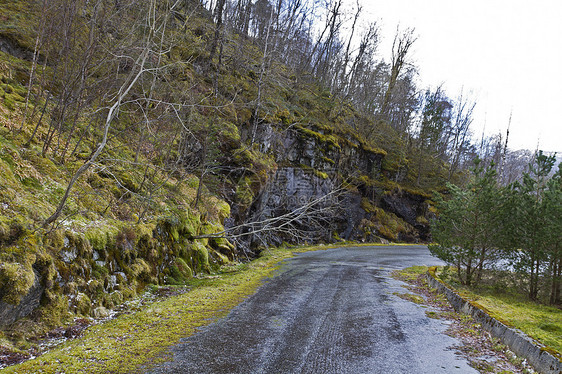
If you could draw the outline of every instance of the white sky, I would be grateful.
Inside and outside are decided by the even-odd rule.
[[[412,56],[419,69],[422,86],[436,86],[442,83],[449,96],[456,97],[464,86],[464,92],[472,91],[477,103],[474,117],[473,130],[479,137],[485,125],[487,135],[501,132],[505,134],[511,109],[513,113],[508,146],[512,149],[535,149],[538,141],[540,150],[562,152],[562,37],[562,3],[557,0],[463,0],[361,0],[368,20],[380,19],[382,41],[378,54],[389,60],[392,42],[398,23],[401,28],[414,27],[418,38],[415,44]]]

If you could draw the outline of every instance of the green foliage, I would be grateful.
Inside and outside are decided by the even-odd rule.
[[[505,229],[501,232],[502,244],[509,254],[515,269],[527,275],[529,295],[531,299],[539,298],[540,278],[544,274],[550,281],[551,288],[550,303],[561,303],[560,290],[562,271],[562,252],[559,234],[562,230],[562,181],[560,168],[554,176],[549,177],[555,161],[555,156],[547,156],[538,151],[530,167],[530,172],[525,174],[522,183],[516,182],[506,189],[503,207],[503,215],[505,223]]]
[[[453,185],[449,185],[450,197],[446,201],[436,194],[436,200],[440,214],[439,219],[435,221],[432,227],[433,238],[438,244],[430,245],[430,252],[448,263],[457,267],[460,281],[464,284],[471,285],[476,278],[478,279],[484,266],[497,258],[497,250],[496,233],[499,221],[498,215],[499,193],[496,182],[496,174],[493,168],[484,169],[477,163],[474,172],[475,180],[465,189],[461,189]]]
[[[560,169],[555,175],[551,173],[555,158],[538,151],[530,167],[530,172],[524,174],[522,182],[516,182],[502,189],[497,186],[493,165],[485,171],[478,166],[475,170],[474,180],[464,190],[450,184],[448,200],[436,197],[440,218],[433,224],[433,236],[437,244],[430,245],[431,252],[456,267],[460,281],[464,284],[469,285],[480,280],[482,269],[486,267],[487,262],[494,262],[500,258],[511,265],[523,278],[522,286],[527,287],[529,299],[548,301],[552,304],[559,304],[562,284],[562,253],[559,234],[562,230],[562,181]]]

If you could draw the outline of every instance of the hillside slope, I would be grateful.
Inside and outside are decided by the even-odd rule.
[[[32,322],[36,334],[68,320],[69,316],[100,314],[138,293],[146,284],[181,283],[198,273],[209,272],[228,262],[257,255],[264,246],[283,243],[328,242],[342,239],[368,241],[429,241],[430,191],[413,188],[415,177],[409,166],[408,150],[400,135],[384,122],[365,117],[348,102],[330,94],[311,79],[304,79],[271,59],[265,72],[264,53],[257,42],[229,33],[219,55],[211,56],[208,47],[216,33],[209,14],[195,3],[185,2],[171,13],[160,3],[146,25],[143,5],[115,8],[113,2],[99,9],[80,3],[64,33],[46,26],[46,17],[57,17],[59,8],[45,9],[31,1],[5,1],[0,4],[0,222],[0,325],[18,339]],[[65,204],[61,205],[73,176],[79,176]],[[51,223],[48,218],[61,206],[61,214]],[[73,35],[69,46],[63,43],[67,34]],[[89,166],[81,176],[76,173],[85,165]]]

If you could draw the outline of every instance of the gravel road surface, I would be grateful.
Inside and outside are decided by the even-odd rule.
[[[267,373],[386,373],[448,373],[478,373],[450,348],[459,342],[444,334],[446,327],[444,321],[428,318],[425,313],[428,309],[397,297],[394,293],[404,293],[403,283],[390,277],[391,270],[417,265],[431,265],[442,264],[439,260],[431,256],[425,246],[376,246],[368,247],[338,248],[304,253],[286,262],[278,274],[262,286],[257,293],[237,307],[225,318],[204,328],[199,332],[171,348],[171,361],[151,369],[149,373],[238,373],[242,374]]]

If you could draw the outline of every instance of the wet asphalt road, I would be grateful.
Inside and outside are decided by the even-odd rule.
[[[426,317],[427,309],[395,296],[395,292],[406,292],[401,283],[389,277],[392,270],[415,265],[430,265],[441,264],[438,259],[431,257],[425,246],[375,247],[340,248],[301,254],[287,262],[278,275],[262,286],[257,293],[236,308],[225,318],[205,328],[171,348],[172,360],[152,369],[150,373],[346,373],[478,373],[449,348],[459,342],[443,333],[446,328],[444,322]]]

